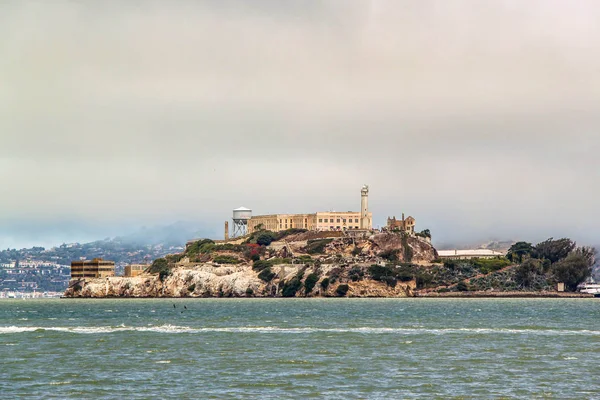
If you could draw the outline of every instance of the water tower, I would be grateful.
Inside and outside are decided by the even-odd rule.
[[[252,210],[244,207],[240,207],[233,210],[233,237],[243,236],[247,234],[247,230],[248,222],[252,216]]]

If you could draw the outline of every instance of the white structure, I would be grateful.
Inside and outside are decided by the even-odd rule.
[[[370,229],[371,227],[369,222],[368,203],[368,199],[369,187],[365,184],[361,190],[361,212],[360,225],[360,229]]]
[[[233,210],[233,237],[236,237],[246,235],[247,232],[248,222],[252,217],[252,210],[244,207],[240,207]]]
[[[438,254],[441,259],[462,259],[485,258],[495,258],[504,256],[506,254],[488,249],[473,249],[471,250],[438,250]]]

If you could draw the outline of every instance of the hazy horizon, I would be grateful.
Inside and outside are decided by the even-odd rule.
[[[598,1],[533,0],[525,3],[514,0],[311,1],[237,0],[182,2],[96,2],[88,0],[48,2],[7,1],[0,8],[0,248],[82,242],[132,233],[145,226],[169,225],[176,221],[197,224],[197,230],[219,238],[232,209],[244,205],[256,214],[359,210],[361,185],[370,184],[369,202],[375,226],[383,226],[388,216],[412,215],[417,221],[417,230],[430,229],[435,243],[475,243],[492,239],[540,241],[550,237],[570,237],[584,245],[600,244],[600,212],[596,206],[600,173],[600,98]]]

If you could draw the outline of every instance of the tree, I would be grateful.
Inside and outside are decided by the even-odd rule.
[[[422,237],[431,238],[431,233],[429,229],[426,229],[417,234],[417,235]]]
[[[590,263],[590,259],[583,252],[575,251],[567,256],[563,259],[555,263],[551,267],[551,271],[559,282],[564,282],[566,287],[572,291],[576,291],[577,285],[583,282],[591,275],[593,263]]]
[[[517,242],[510,247],[507,253],[506,258],[513,262],[517,263],[521,263],[523,260],[523,256],[528,255],[532,255],[534,249],[531,243],[525,242]]]
[[[524,262],[519,266],[515,270],[515,279],[517,283],[521,285],[525,288],[531,288],[535,282],[537,277],[543,274],[543,268],[542,264],[540,260],[533,259],[529,259]]]
[[[571,240],[567,238],[558,239],[557,241],[552,238],[547,239],[547,240],[536,245],[534,249],[537,258],[549,260],[551,264],[553,264],[567,257],[576,247],[576,243]]]

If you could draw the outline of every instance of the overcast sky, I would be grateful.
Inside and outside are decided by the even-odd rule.
[[[3,1],[0,5],[0,248],[90,240],[126,233],[141,227],[183,220],[197,221],[199,229],[219,235],[233,208],[243,205],[254,210],[254,214],[360,210],[360,186],[370,184],[370,205],[375,225],[384,225],[387,215],[413,215],[419,229],[429,228],[438,242],[470,243],[494,238],[537,240],[568,235],[585,244],[600,244],[600,52],[600,4],[597,0],[463,1],[434,0],[310,1],[90,1]]]

